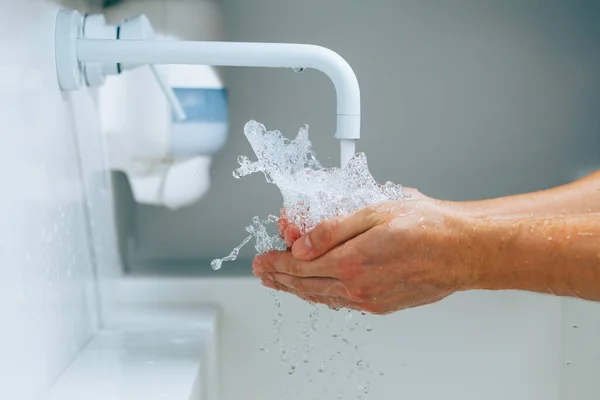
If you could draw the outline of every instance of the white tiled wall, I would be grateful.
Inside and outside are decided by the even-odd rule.
[[[86,91],[63,95],[58,88],[54,63],[54,23],[59,4],[40,0],[0,1],[0,181],[3,187],[0,194],[0,399],[32,399],[53,383],[98,327],[100,310],[97,292],[106,289],[106,278],[98,288],[93,277],[109,278],[118,272],[112,227],[111,191],[103,169],[104,161],[94,106],[91,95]],[[87,7],[89,3],[82,1],[69,1],[69,6]]]

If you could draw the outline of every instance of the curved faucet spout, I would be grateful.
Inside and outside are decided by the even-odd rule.
[[[341,140],[341,162],[344,167],[354,154],[355,143],[360,137],[360,90],[355,74],[347,62],[336,53],[324,47],[301,44],[216,42],[190,41],[173,41],[153,40],[153,32],[149,20],[144,16],[126,20],[118,27],[108,26],[103,16],[89,16],[85,19],[75,10],[60,10],[57,16],[55,34],[57,78],[62,90],[78,90],[85,74],[87,84],[92,86],[103,83],[105,74],[117,74],[122,70],[140,65],[173,64],[187,64],[221,66],[287,68],[302,69],[310,68],[320,70],[330,78],[334,85],[337,97],[337,127],[335,137]],[[177,105],[177,100],[166,91],[167,97],[173,105]],[[175,114],[183,119],[183,112],[174,107]]]
[[[173,41],[153,40],[121,40],[85,39],[79,38],[77,42],[77,58],[84,63],[89,62],[105,64],[112,63],[143,64],[194,64],[220,66],[291,68],[313,68],[326,74],[334,84],[337,97],[337,128],[335,137],[342,140],[348,140],[345,153],[342,157],[342,165],[346,164],[354,152],[352,148],[355,140],[360,139],[360,91],[357,79],[350,65],[338,54],[326,48],[314,45],[296,44],[218,42]]]

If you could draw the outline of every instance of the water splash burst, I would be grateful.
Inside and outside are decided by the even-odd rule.
[[[402,186],[390,182],[380,185],[370,174],[365,153],[356,153],[344,168],[324,168],[317,159],[308,136],[308,126],[302,127],[294,140],[287,139],[278,131],[267,131],[265,126],[255,121],[249,121],[243,131],[257,158],[256,162],[245,156],[239,156],[237,160],[240,167],[233,172],[234,178],[239,178],[262,171],[267,182],[275,184],[281,192],[287,219],[304,233],[308,232],[321,222],[333,218],[352,214],[367,205],[404,198]],[[226,257],[214,260],[211,264],[215,270],[220,268],[223,262],[235,260],[241,248],[253,238],[255,239],[255,250],[260,254],[273,250],[285,250],[286,246],[277,233],[270,236],[265,225],[278,221],[277,217],[269,216],[265,221],[255,217],[251,226],[246,227],[249,236]]]

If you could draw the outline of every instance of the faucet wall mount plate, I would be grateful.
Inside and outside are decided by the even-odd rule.
[[[60,86],[62,90],[78,90],[83,83],[83,65],[78,61],[77,46],[77,40],[83,36],[83,17],[77,11],[71,10],[61,10],[57,16],[55,34],[56,58],[56,64],[58,80]]]

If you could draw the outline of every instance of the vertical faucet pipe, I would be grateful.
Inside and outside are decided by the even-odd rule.
[[[224,66],[316,69],[326,74],[334,84],[337,98],[337,127],[335,137],[342,140],[342,167],[346,164],[354,153],[354,142],[360,138],[360,91],[357,79],[350,65],[340,56],[331,50],[320,46],[299,44],[257,43],[173,41],[149,40],[120,40],[86,39],[79,38],[77,42],[77,57],[80,62],[144,64],[188,64]]]

